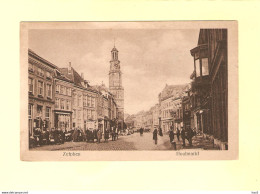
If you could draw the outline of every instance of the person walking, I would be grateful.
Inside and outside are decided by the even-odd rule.
[[[111,134],[112,140],[113,142],[115,140],[115,136],[114,132],[115,134],[113,126],[111,129]]]
[[[180,131],[178,127],[176,132],[177,134],[177,138],[179,142]]]
[[[156,145],[157,143],[157,134],[158,132],[156,128],[155,128],[153,132],[153,139],[155,142]]]
[[[140,136],[143,136],[143,132],[144,130],[141,126],[140,131]]]
[[[98,129],[97,134],[97,140],[99,144],[102,138],[102,133],[100,129]]]
[[[116,127],[115,133],[116,137],[117,141],[118,139],[118,134],[119,136],[118,132],[118,128]]]
[[[171,129],[169,133],[170,143],[174,141],[174,133],[172,129]]]
[[[182,127],[181,133],[181,137],[183,142],[183,147],[185,147],[185,139],[186,137],[184,128]]]
[[[189,127],[187,131],[187,139],[189,143],[189,146],[192,146],[192,138],[194,134],[193,130]]]
[[[93,141],[94,143],[96,138],[97,140],[97,130],[95,128],[93,131]]]
[[[163,129],[159,128],[159,135],[162,136],[163,136],[162,130]]]
[[[173,141],[174,139],[174,134],[175,136],[174,131],[174,127],[175,126],[171,125],[170,130],[171,130],[174,132],[172,133],[173,137]]]
[[[104,134],[105,142],[107,142],[109,138],[109,132],[107,128],[106,127]]]

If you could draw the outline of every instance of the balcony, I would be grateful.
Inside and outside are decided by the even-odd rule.
[[[198,89],[201,88],[209,87],[210,85],[210,80],[208,75],[206,76],[204,76],[195,78],[195,80],[191,82],[191,89],[193,92]]]

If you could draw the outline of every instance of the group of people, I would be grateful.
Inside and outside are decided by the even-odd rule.
[[[186,146],[185,141],[187,139],[189,143],[189,146],[192,146],[192,139],[196,134],[195,129],[193,130],[189,127],[188,126],[185,130],[182,126],[181,129],[181,131],[178,127],[176,130],[176,135],[179,142],[180,140],[180,136],[181,136],[183,143],[183,147],[185,147]],[[163,136],[162,130],[160,127],[158,131],[156,127],[153,132],[153,139],[155,142],[156,145],[157,143],[158,137],[158,133],[161,136]],[[175,134],[173,128],[173,126],[171,126],[169,133],[170,143],[174,142],[174,138]]]
[[[30,141],[29,143],[30,147],[53,144],[62,144],[66,141],[80,142],[84,141],[89,142],[95,142],[100,143],[102,139],[102,133],[101,129],[92,129],[94,130],[86,129],[84,130],[80,128],[76,128],[69,130],[62,130],[58,128],[53,128],[50,130],[42,130],[39,128],[35,128],[34,131],[33,136],[30,137]],[[116,127],[112,127],[111,130],[107,129],[105,129],[104,134],[104,138],[105,142],[108,142],[109,138],[112,137],[112,141],[116,141],[118,138],[118,130]]]
[[[38,146],[52,144],[50,143],[62,144],[65,142],[66,138],[65,134],[62,130],[58,129],[51,129],[50,132],[47,128],[47,130],[42,130],[39,128],[35,128],[33,132],[33,136],[30,137],[29,146],[32,147]]]

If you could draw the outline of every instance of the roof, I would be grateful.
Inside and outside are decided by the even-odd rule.
[[[175,98],[181,97],[186,90],[189,86],[188,84],[180,85],[168,85],[166,84],[165,88],[163,90],[159,95],[159,98],[160,96],[161,100],[163,100],[167,99],[171,97],[177,97]]]
[[[80,87],[84,87],[84,85],[82,85],[82,82],[86,82],[85,81],[78,73],[73,67],[71,67],[71,71],[70,73],[68,68],[59,68],[60,72],[64,75],[65,75],[65,77],[72,81],[74,84]]]
[[[52,68],[59,68],[57,66],[52,63],[41,57],[33,51],[30,49],[28,49],[28,55],[44,63]]]
[[[115,51],[118,52],[118,50],[114,47],[111,51],[111,52]]]

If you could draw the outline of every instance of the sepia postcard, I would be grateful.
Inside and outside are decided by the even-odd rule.
[[[139,161],[162,160],[238,160],[238,21],[151,21],[149,22],[21,22],[20,27],[21,119],[20,158],[24,161]]]

